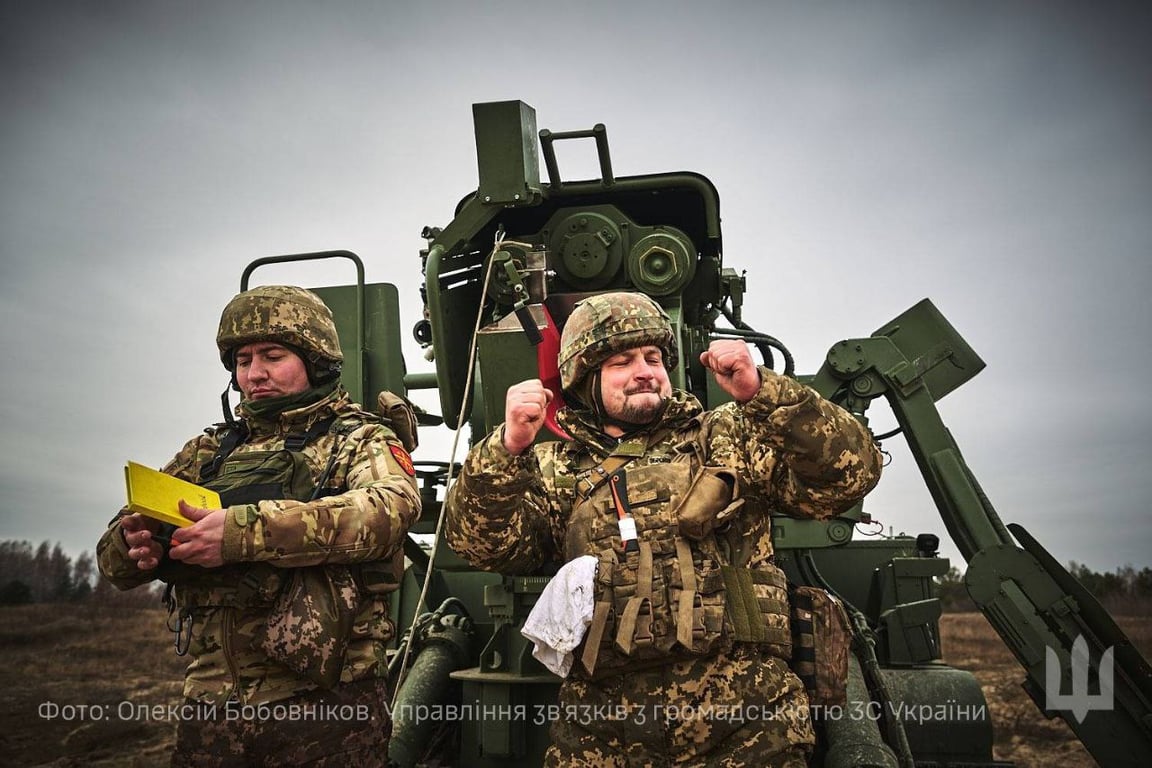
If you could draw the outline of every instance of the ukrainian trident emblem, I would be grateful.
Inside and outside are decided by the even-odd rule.
[[[1046,647],[1045,672],[1045,707],[1049,710],[1069,710],[1080,724],[1090,710],[1110,710],[1114,709],[1113,680],[1113,648],[1107,649],[1101,656],[1098,667],[1099,693],[1091,693],[1089,684],[1090,658],[1087,642],[1080,634],[1073,643],[1070,654],[1071,688],[1067,694],[1061,692],[1062,672],[1060,661],[1055,649],[1051,647]]]

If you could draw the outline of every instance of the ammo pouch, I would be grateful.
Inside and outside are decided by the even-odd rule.
[[[332,688],[339,682],[345,655],[360,602],[359,589],[348,567],[339,565],[292,568],[289,583],[281,591],[270,611],[266,623],[255,632],[253,646],[296,673],[325,688]]]
[[[791,667],[803,683],[811,705],[829,706],[845,704],[851,636],[846,613],[840,601],[824,589],[806,586],[792,586],[791,592],[793,649]]]
[[[588,676],[596,678],[728,650],[735,641],[766,643],[774,654],[788,659],[790,642],[784,576],[778,569],[754,570],[725,566],[712,529],[730,519],[742,505],[733,471],[720,467],[700,467],[691,454],[681,454],[671,462],[629,467],[626,471],[629,502],[638,532],[638,550],[625,552],[621,544],[617,515],[606,483],[596,488],[588,498],[575,503],[565,543],[566,560],[590,553],[598,555],[592,622],[584,641],[581,661]]]
[[[727,467],[704,466],[693,476],[691,485],[676,507],[675,516],[682,535],[694,540],[700,540],[730,519],[744,503],[744,499],[738,498],[739,492],[737,474]]]
[[[409,400],[388,390],[383,390],[378,393],[377,401],[378,409],[386,425],[390,427],[397,436],[406,450],[410,453],[416,450],[418,446],[418,425],[414,407]]]
[[[700,563],[695,564],[687,540],[649,542],[641,538],[637,552],[620,553],[607,549],[600,553],[595,588],[596,598],[592,622],[587,635],[581,660],[589,676],[596,678],[662,664],[672,660],[707,654],[720,649],[728,640],[724,618],[723,581],[713,563],[705,568],[706,576],[696,578]],[[659,556],[653,552],[668,554],[668,544],[681,551],[674,557]]]

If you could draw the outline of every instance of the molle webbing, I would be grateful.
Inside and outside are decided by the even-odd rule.
[[[770,597],[757,595],[756,584],[774,587],[778,593],[786,594],[787,583],[783,573],[777,570],[754,570],[733,566],[722,566],[721,570],[724,577],[727,612],[732,621],[735,641],[775,645],[786,647],[791,646],[791,634],[787,625],[776,627],[769,626],[764,620],[765,613],[787,617],[789,612],[786,602]]]
[[[817,682],[816,665],[815,630],[813,618],[813,600],[810,592],[794,590],[790,595],[793,609],[791,619],[793,642],[792,669],[801,680],[807,690],[815,690]]]
[[[639,541],[639,547],[636,592],[626,603],[619,623],[615,640],[616,647],[626,656],[632,655],[634,647],[650,647],[653,643],[652,626],[652,597],[653,561],[651,544],[646,541]]]
[[[643,456],[647,449],[645,442],[634,440],[628,440],[620,443],[604,461],[588,470],[575,483],[576,492],[584,501],[615,472],[634,459]]]

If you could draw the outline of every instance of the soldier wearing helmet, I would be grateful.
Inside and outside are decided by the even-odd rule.
[[[245,292],[234,297],[223,310],[217,336],[217,345],[224,368],[236,374],[236,357],[239,350],[251,342],[275,343],[291,351],[305,368],[310,385],[317,386],[336,380],[340,373],[343,356],[331,311],[313,292],[292,286],[266,286]]]
[[[343,356],[330,309],[312,292],[292,286],[265,286],[239,293],[223,309],[216,341],[220,357],[241,397],[233,416],[189,441],[162,471],[220,492],[223,509],[202,509],[179,503],[191,524],[177,529],[123,509],[99,541],[97,557],[101,573],[122,590],[163,580],[178,652],[192,656],[184,681],[185,711],[199,714],[180,721],[173,765],[221,765],[239,760],[276,764],[318,763],[333,755],[357,765],[384,765],[391,722],[386,710],[385,647],[395,635],[387,600],[403,567],[402,541],[421,508],[408,448],[385,421],[353,402],[339,380]],[[342,720],[279,722],[274,712],[318,711],[328,706],[357,714]],[[230,706],[256,713],[254,717],[231,717]]]
[[[855,417],[796,381],[755,365],[743,341],[715,340],[699,359],[732,401],[706,412],[693,395],[671,387],[669,373],[678,363],[677,337],[662,307],[642,293],[610,293],[588,298],[576,304],[563,329],[559,359],[561,386],[569,406],[556,415],[569,440],[536,442],[552,393],[535,379],[508,389],[504,423],[474,445],[447,500],[446,541],[474,566],[507,574],[550,572],[563,563],[551,584],[564,583],[555,597],[543,593],[524,627],[542,661],[564,678],[546,766],[623,766],[671,763],[804,766],[814,741],[805,689],[789,667],[791,652],[786,578],[772,560],[771,513],[821,519],[844,512],[878,482],[881,455],[867,431]]]

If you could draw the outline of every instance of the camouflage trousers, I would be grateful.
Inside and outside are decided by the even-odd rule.
[[[726,768],[805,767],[815,739],[804,688],[785,662],[751,645],[740,645],[731,652],[595,681],[570,679],[561,687],[559,717],[552,725],[552,743],[545,757],[545,767],[576,766],[619,768],[638,766],[722,766]]]
[[[330,690],[319,689],[286,699],[258,706],[242,707],[237,704],[209,708],[189,700],[188,704],[201,710],[206,709],[215,716],[181,720],[178,727],[176,748],[171,763],[174,768],[252,766],[311,766],[317,768],[336,766],[385,766],[392,725],[387,708],[389,697],[385,681],[379,678],[340,685]]]

